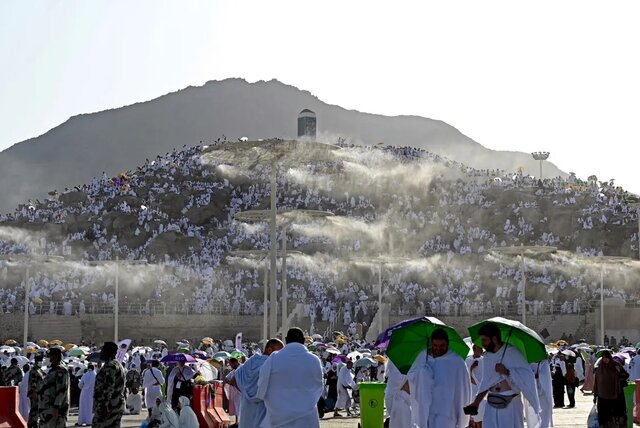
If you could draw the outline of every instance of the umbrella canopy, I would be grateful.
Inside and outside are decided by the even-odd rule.
[[[381,364],[386,364],[387,360],[383,355],[377,354],[379,355],[375,355],[373,358]]]
[[[74,348],[70,350],[69,351],[69,356],[76,357],[84,356],[87,355],[87,352],[80,348]]]
[[[5,345],[9,346],[13,346],[17,345],[17,342],[13,339],[8,339],[5,341]]]
[[[433,317],[421,317],[402,322],[392,331],[387,350],[387,356],[391,360],[401,373],[406,374],[411,367],[418,355],[427,348],[432,334],[437,329],[442,329],[447,333],[449,340],[449,348],[463,359],[467,357],[469,349],[467,345],[462,338],[453,328],[446,325],[438,319]]]
[[[314,334],[311,336],[313,340],[317,341],[321,341],[323,340],[323,336],[319,334]]]
[[[237,350],[232,352],[231,353],[231,357],[238,359],[245,357],[245,356],[241,351]]]
[[[334,364],[345,363],[349,360],[348,359],[346,356],[342,355],[339,355],[334,358],[333,358],[331,362]]]
[[[181,347],[176,350],[177,353],[184,353],[189,354],[191,352],[190,348],[186,347]]]
[[[153,343],[157,345],[161,345],[166,347],[168,346],[166,342],[162,340],[157,339],[159,340],[154,340],[154,342]]]
[[[379,364],[378,363],[375,359],[367,357],[366,358],[362,358],[357,361],[356,362],[354,366],[357,368],[361,367],[363,368],[372,366],[376,366]]]
[[[612,355],[612,358],[618,362],[623,365],[629,364],[631,360],[631,357],[626,353],[620,352]]]
[[[69,344],[64,345],[64,349],[67,351],[68,351],[78,346],[72,343],[67,343]]]
[[[215,358],[222,358],[226,360],[227,359],[231,357],[231,354],[225,351],[221,351],[216,353],[212,356]]]
[[[209,358],[207,354],[201,351],[196,351],[191,354],[195,357],[195,358],[203,360],[207,360]]]
[[[324,351],[327,352],[329,354],[338,355],[342,353],[337,349],[332,347],[328,348]]]
[[[214,340],[210,337],[206,337],[202,339],[201,342],[202,343],[205,345],[209,346],[213,346],[214,342]]]
[[[101,361],[100,354],[100,352],[92,352],[86,359],[87,361],[97,363]]]
[[[14,348],[10,346],[4,345],[5,346],[0,346],[0,352],[5,353],[12,354],[16,352]]]
[[[186,354],[178,353],[174,354],[171,354],[167,355],[160,360],[161,362],[166,363],[175,363],[180,362],[191,363],[196,362],[196,359],[190,355]]]
[[[47,347],[49,346],[49,342],[46,340],[42,339],[38,341],[38,345],[42,347]]]
[[[512,346],[518,349],[529,363],[533,363],[545,360],[547,357],[547,353],[544,342],[537,333],[524,325],[520,322],[499,317],[495,317],[473,325],[468,329],[473,342],[477,345],[482,347],[482,342],[479,333],[480,328],[484,325],[489,323],[494,324],[498,327],[501,333],[501,339],[503,343],[507,343]]]
[[[49,345],[54,346],[60,346],[64,343],[62,341],[58,339],[55,339],[51,341],[50,340]]]

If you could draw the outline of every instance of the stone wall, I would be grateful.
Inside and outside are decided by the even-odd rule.
[[[202,337],[209,336],[215,338],[233,338],[240,331],[246,340],[257,341],[261,339],[262,317],[215,315],[181,315],[143,316],[121,315],[119,319],[119,338],[133,338],[138,344],[147,343],[158,338],[171,342],[182,339],[199,341]],[[54,315],[32,316],[29,321],[29,339],[59,339],[63,341],[76,343],[83,339],[97,343],[101,343],[107,340],[113,340],[114,330],[114,315],[85,315],[81,317],[70,317]],[[13,338],[21,342],[23,335],[23,316],[19,314],[0,314],[0,339]]]

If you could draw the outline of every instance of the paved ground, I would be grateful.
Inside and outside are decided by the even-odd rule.
[[[585,428],[587,418],[592,406],[592,397],[587,396],[585,397],[580,394],[576,397],[577,403],[576,409],[558,410],[554,411],[554,420],[556,428]],[[349,418],[333,419],[329,413],[321,422],[321,428],[356,428],[360,419],[354,418]],[[129,428],[139,427],[145,416],[125,416],[122,427]],[[73,427],[77,419],[77,416],[72,416],[69,421],[69,427]]]

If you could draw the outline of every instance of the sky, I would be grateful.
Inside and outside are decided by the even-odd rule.
[[[585,0],[539,1],[330,1],[319,2],[246,0],[210,1],[50,0],[46,1],[2,0],[0,4],[0,151],[24,139],[38,136],[74,115],[104,110],[151,99],[188,86],[236,76],[252,81],[276,79],[308,91],[330,104],[377,114],[423,116],[447,122],[486,147],[499,150],[551,151],[550,159],[566,172],[572,171],[584,178],[595,173],[601,179],[616,178],[617,183],[640,194],[640,181],[634,176],[640,153],[640,1],[605,2]]]

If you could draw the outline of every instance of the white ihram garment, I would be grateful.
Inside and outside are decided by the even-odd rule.
[[[79,382],[79,386],[81,390],[79,402],[78,425],[91,425],[93,421],[93,403],[96,374],[95,370],[88,370],[81,378]]]
[[[463,409],[471,400],[471,386],[469,373],[464,360],[450,349],[445,355],[435,358],[427,355],[426,350],[419,354],[407,375],[409,379],[411,393],[415,398],[417,408],[414,412],[414,420],[420,428],[434,427],[443,428],[464,428],[468,425],[469,417],[465,415]],[[424,400],[429,406],[428,413],[421,409]]]
[[[297,343],[289,343],[280,351],[272,354],[261,367],[256,396],[264,401],[267,411],[267,415],[261,427],[268,428],[320,428],[319,417],[317,409],[317,404],[323,392],[324,386],[324,381],[321,362],[316,356],[308,352],[304,345]]]
[[[540,406],[535,378],[530,366],[518,349],[505,344],[495,353],[488,352],[484,354],[483,363],[484,363],[483,378],[479,389],[479,393],[487,391],[504,380],[512,387],[510,391],[501,391],[500,394],[505,395],[518,394],[505,409],[497,409],[487,405],[483,420],[483,428],[520,428],[524,427],[524,414],[521,396],[531,405],[531,410],[528,414],[528,428],[540,428]],[[501,362],[510,372],[509,376],[499,374],[495,370],[495,366]],[[506,345],[506,351],[503,350]]]
[[[385,391],[385,400],[386,406],[389,416],[389,428],[412,428],[416,426],[412,423],[412,412],[411,414],[412,396],[402,389],[407,381],[407,376],[402,374],[389,359],[387,363],[387,385]]]
[[[156,398],[162,398],[162,391],[161,386],[166,382],[162,373],[158,368],[152,367],[145,370],[143,374],[143,379],[142,386],[145,391],[145,405],[148,410],[156,406]]]

